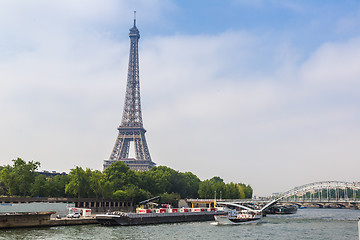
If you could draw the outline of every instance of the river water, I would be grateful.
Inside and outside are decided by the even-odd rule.
[[[269,215],[263,219],[262,223],[247,225],[217,226],[211,225],[211,222],[200,222],[169,224],[138,226],[128,226],[124,227],[116,226],[112,227],[97,225],[69,226],[44,228],[36,228],[5,230],[0,230],[0,239],[60,239],[143,239],[164,239],[168,240],[175,239],[237,239],[252,240],[257,239],[261,240],[266,239],[286,240],[295,239],[305,239],[328,240],[332,239],[341,240],[358,240],[358,218],[360,215],[360,210],[336,209],[299,209],[297,213],[292,215]]]

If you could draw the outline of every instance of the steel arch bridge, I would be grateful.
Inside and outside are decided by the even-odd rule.
[[[340,202],[353,202],[360,203],[360,199],[356,199],[356,191],[360,189],[360,182],[329,181],[323,181],[311,183],[296,187],[286,192],[279,194],[275,197],[272,197],[272,201],[266,200],[226,200],[218,200],[218,204],[224,204],[237,203],[238,207],[243,206],[243,208],[248,209],[248,207],[242,205],[244,204],[255,203],[261,203],[266,204],[259,210],[262,211],[281,201],[290,202],[302,201],[303,202],[307,200],[303,197],[308,193],[309,196],[308,201],[317,202],[331,202],[335,203]],[[330,191],[333,191],[335,194],[335,198],[331,198]],[[326,194],[324,197],[322,193],[325,189]],[[351,194],[351,198],[350,199],[349,194]],[[289,200],[290,197],[294,199]],[[315,198],[315,194],[317,197]]]
[[[279,195],[274,199],[263,207],[265,209],[286,198],[287,198],[287,202],[289,197],[294,197],[294,202],[297,196],[302,196],[302,201],[304,201],[304,197],[303,197],[306,193],[310,193],[309,201],[335,202],[349,202],[360,201],[356,199],[356,191],[360,189],[360,182],[355,182],[333,181],[323,181],[311,183],[296,187],[290,190]],[[335,191],[335,197],[333,200],[329,194],[330,189]],[[322,196],[323,190],[326,190],[326,196]],[[349,197],[349,190],[352,191],[352,198]],[[312,197],[313,193],[318,193],[316,198]],[[341,195],[339,190],[342,190],[343,194]]]
[[[296,187],[284,193],[280,194],[279,198],[281,198],[281,199],[296,195],[301,195],[307,192],[319,192],[322,190],[328,190],[335,189],[333,190],[342,189],[345,191],[349,189],[353,190],[354,195],[356,194],[356,190],[360,190],[360,182],[353,182],[333,181],[322,181],[320,182],[316,182],[308,184],[302,185],[303,186]]]

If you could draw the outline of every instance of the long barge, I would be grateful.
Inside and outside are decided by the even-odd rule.
[[[0,214],[0,229],[13,228],[36,227],[47,227],[58,226],[79,225],[96,224],[99,222],[94,218],[90,218],[70,219],[66,218],[62,219],[50,219],[50,215],[54,214],[55,212],[30,212],[26,213],[10,213]]]
[[[142,213],[131,213],[117,212],[105,214],[96,215],[96,218],[99,223],[103,225],[118,225],[122,226],[139,225],[153,224],[174,223],[184,222],[205,221],[209,221],[214,220],[214,215],[222,215],[226,213],[223,211],[216,210],[215,209],[192,209],[180,211],[175,210],[169,211],[157,211],[153,212],[149,210]]]

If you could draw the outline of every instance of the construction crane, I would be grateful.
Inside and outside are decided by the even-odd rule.
[[[143,201],[141,202],[139,202],[139,206],[141,206],[138,208],[144,209],[146,204],[153,201],[158,200],[162,201],[161,200],[161,196],[157,196]]]

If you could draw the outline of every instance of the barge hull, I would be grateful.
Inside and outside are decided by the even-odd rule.
[[[219,213],[220,212],[199,212],[201,213],[194,212],[189,213],[154,213],[144,214],[128,213],[124,213],[121,215],[97,215],[96,219],[97,219],[100,224],[105,225],[118,225],[122,226],[139,225],[155,224],[172,223],[186,222],[203,221],[209,221],[214,220],[214,216],[219,214],[223,214],[223,212]]]
[[[0,229],[13,228],[36,227],[42,227],[61,226],[74,225],[97,224],[98,222],[96,219],[92,218],[68,219],[67,218],[63,219],[50,219],[50,215],[55,213],[53,212],[42,212],[38,213],[14,213],[0,214]]]

